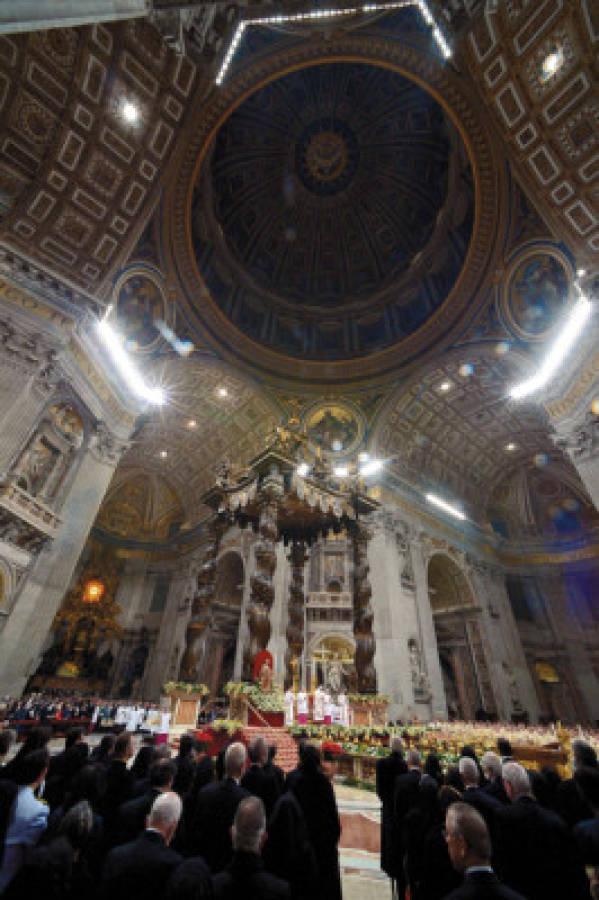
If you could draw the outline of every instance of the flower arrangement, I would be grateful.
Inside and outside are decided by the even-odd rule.
[[[347,695],[350,703],[368,706],[375,706],[389,704],[391,699],[388,695],[376,694],[369,694],[351,693]]]
[[[210,694],[209,688],[204,684],[200,683],[178,682],[168,682],[163,685],[163,692],[167,695],[177,692],[184,692],[189,694],[194,693],[205,696]]]
[[[216,719],[211,724],[211,728],[216,732],[221,731],[225,731],[229,737],[242,730],[244,726],[241,721],[234,719]]]
[[[274,689],[270,692],[266,693],[262,691],[258,685],[242,682],[228,682],[224,688],[224,692],[227,696],[234,697],[244,697],[258,710],[264,712],[284,712],[284,696],[281,691]]]

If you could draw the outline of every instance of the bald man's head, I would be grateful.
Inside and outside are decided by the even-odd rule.
[[[231,831],[233,848],[237,851],[259,854],[266,837],[266,817],[264,803],[259,797],[251,796],[239,802]]]
[[[449,853],[453,867],[458,871],[464,871],[471,866],[482,865],[489,866],[492,850],[489,832],[485,821],[475,808],[468,803],[456,802],[451,805],[447,811],[446,818],[446,835]]]

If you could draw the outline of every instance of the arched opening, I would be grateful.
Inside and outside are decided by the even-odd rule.
[[[325,685],[336,694],[341,690],[349,691],[356,690],[355,680],[355,646],[352,640],[344,636],[338,635],[321,636],[311,647],[311,684],[313,688],[319,685]]]
[[[204,675],[203,679],[211,690],[213,696],[219,695],[224,684],[233,679],[235,658],[242,604],[243,600],[244,570],[243,560],[238,552],[228,551],[218,560],[216,568],[214,600],[212,606],[212,621],[210,631],[207,637],[208,644],[206,648]]]
[[[435,554],[430,560],[428,568],[428,589],[434,622],[449,717],[468,720],[494,714],[496,710],[481,638],[478,610],[467,578],[455,562],[446,554]]]

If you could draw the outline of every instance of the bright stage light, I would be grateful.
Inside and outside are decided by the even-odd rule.
[[[334,467],[333,474],[338,478],[347,478],[349,474],[348,466],[344,465],[339,465]]]
[[[303,462],[297,466],[297,473],[300,477],[304,478],[309,474],[310,468],[307,463]]]
[[[426,500],[431,504],[441,509],[447,513],[461,520],[465,520],[466,516],[460,509],[447,502],[434,493],[426,493]]]
[[[367,477],[375,474],[381,471],[384,465],[384,461],[379,459],[373,459],[361,465],[360,470],[360,475]]]
[[[581,293],[580,298],[573,307],[563,328],[549,349],[546,357],[539,369],[534,375],[510,389],[509,394],[511,399],[520,400],[541,389],[550,381],[569,353],[583,329],[592,312],[592,305],[586,296]]]
[[[154,405],[162,405],[167,401],[164,392],[160,387],[151,387],[145,383],[144,379],[131,361],[123,346],[123,338],[104,319],[96,323],[96,330],[128,387],[139,397]]]

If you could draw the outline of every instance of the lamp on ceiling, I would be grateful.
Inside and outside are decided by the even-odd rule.
[[[512,387],[509,392],[509,397],[514,400],[521,400],[540,390],[551,380],[570,352],[580,335],[592,312],[592,304],[576,282],[575,286],[579,293],[579,298],[572,308],[569,315],[555,340],[551,345],[543,362],[536,373],[527,379]]]
[[[160,388],[147,385],[125,350],[123,344],[123,337],[111,327],[106,318],[96,322],[96,330],[128,387],[135,395],[153,405],[162,406],[166,401],[165,392]]]

